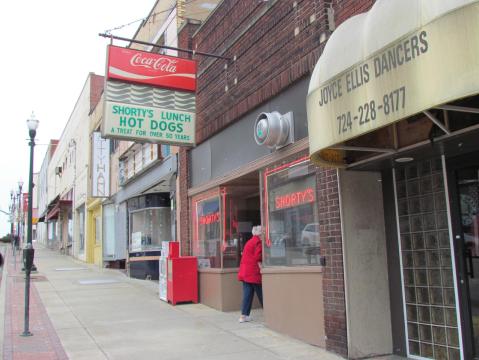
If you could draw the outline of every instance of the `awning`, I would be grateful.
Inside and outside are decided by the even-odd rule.
[[[68,208],[72,206],[72,201],[70,200],[58,200],[54,205],[48,212],[46,216],[46,220],[50,220],[57,219],[59,214],[62,209]]]
[[[479,112],[477,108],[471,110],[466,106],[443,105],[479,94],[479,0],[378,0],[369,12],[355,16],[340,25],[330,38],[312,74],[307,100],[308,122],[311,160],[318,164],[344,168],[350,161],[348,153],[396,153],[401,146],[397,140],[397,131],[403,131],[403,137],[412,136],[409,143],[426,139],[434,127],[448,135],[451,131],[448,126],[447,115],[439,116],[439,110]],[[398,122],[414,115],[416,123],[422,125],[412,129],[405,126],[398,130],[396,126]],[[417,130],[425,134],[411,134]]]

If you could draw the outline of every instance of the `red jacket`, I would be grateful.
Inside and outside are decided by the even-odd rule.
[[[258,262],[262,262],[262,245],[261,240],[259,236],[254,236],[249,240],[247,241],[245,246],[243,252],[240,264],[240,268],[238,274],[238,280],[250,283],[261,284],[261,279],[260,268]]]

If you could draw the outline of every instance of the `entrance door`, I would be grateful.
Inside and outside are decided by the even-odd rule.
[[[469,358],[479,359],[479,162],[476,156],[469,156],[469,160],[464,159],[451,161],[449,175],[450,180],[453,224],[454,235],[458,257],[459,278],[464,322],[464,336],[466,353],[470,354]]]

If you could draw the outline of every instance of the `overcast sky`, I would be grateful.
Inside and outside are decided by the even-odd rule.
[[[26,0],[10,1],[0,1],[0,32],[2,36],[0,55],[0,85],[1,126],[0,135],[0,210],[9,211],[10,189],[18,190],[18,180],[24,180],[24,190],[27,191],[29,159],[28,134],[26,120],[33,110],[40,121],[37,136],[34,170],[39,171],[46,149],[45,144],[51,139],[59,138],[79,95],[89,72],[104,75],[106,47],[108,40],[97,35],[101,32],[147,17],[156,0],[85,0],[81,1],[63,0]],[[111,32],[116,35],[130,37],[134,34],[140,23],[136,22],[130,26]],[[0,212],[0,237],[10,232],[10,226],[6,215]]]

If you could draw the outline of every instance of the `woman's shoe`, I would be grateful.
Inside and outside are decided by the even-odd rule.
[[[241,315],[238,321],[241,323],[248,322],[252,321],[252,318],[250,317],[251,316]]]

